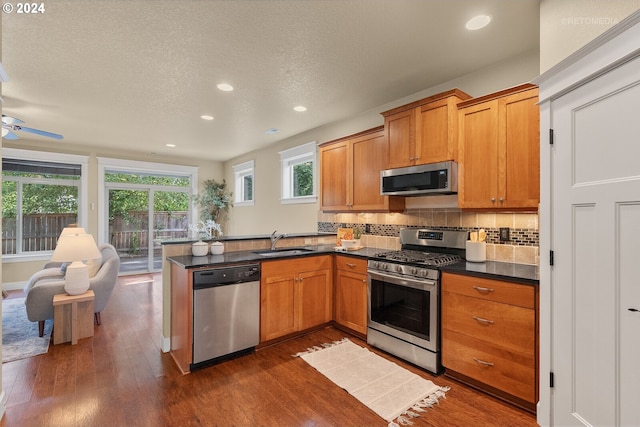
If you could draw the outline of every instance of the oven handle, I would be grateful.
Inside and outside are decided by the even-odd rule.
[[[374,271],[368,271],[369,279],[373,279],[383,281],[392,284],[409,287],[420,290],[426,290],[437,286],[437,282],[429,279],[411,279],[402,278],[398,276],[386,274]]]

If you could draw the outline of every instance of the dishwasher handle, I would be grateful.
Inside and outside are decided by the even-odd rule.
[[[193,271],[193,290],[201,289],[247,282],[260,281],[260,264],[250,264],[248,265],[242,265],[225,267],[221,267],[202,270]]]

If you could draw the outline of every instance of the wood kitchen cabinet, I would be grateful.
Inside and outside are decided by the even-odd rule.
[[[332,320],[333,301],[332,282],[332,259],[330,255],[307,257],[263,262],[261,266],[261,297],[260,338],[261,342],[267,341],[300,331],[324,324]]]
[[[367,259],[336,255],[335,306],[335,314],[334,318],[336,323],[361,334],[366,336],[367,328]]]
[[[388,160],[384,169],[395,168],[453,160],[457,160],[458,144],[458,131],[457,104],[472,97],[456,88],[382,113],[385,119],[385,140],[388,146]]]
[[[458,204],[460,208],[498,209],[502,208],[519,209],[537,209],[540,197],[539,125],[538,90],[534,85],[526,84],[514,88],[459,103],[459,165]]]
[[[442,279],[442,362],[447,374],[533,412],[538,400],[538,294],[536,286],[454,274],[444,272]]]
[[[385,169],[387,160],[387,149],[382,126],[361,133],[323,144],[319,149],[320,163],[320,203],[322,211],[404,211],[404,198],[392,196],[380,196],[380,171]]]

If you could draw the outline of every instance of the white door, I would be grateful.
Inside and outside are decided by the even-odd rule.
[[[552,423],[558,426],[590,425],[595,426],[640,426],[640,311],[640,291],[640,58],[636,59],[552,101],[552,125],[555,137],[551,158],[552,184],[551,248],[554,252],[554,265],[551,270],[552,322],[551,368],[554,373],[554,387],[552,391]]]

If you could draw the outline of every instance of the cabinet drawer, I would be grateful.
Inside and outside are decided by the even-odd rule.
[[[485,341],[490,344],[502,347],[510,351],[533,354],[535,349],[535,314],[534,310],[449,292],[444,291],[442,297],[442,328],[458,332]]]
[[[349,271],[360,274],[367,274],[367,260],[359,258],[344,256],[336,256],[336,267],[338,270]]]
[[[502,303],[515,305],[526,308],[535,309],[535,291],[534,286],[513,283],[448,273],[444,272],[442,277],[442,287],[443,291],[460,294]]]
[[[469,337],[450,330],[443,330],[443,341],[442,362],[445,367],[529,402],[535,403],[535,385],[536,381],[535,370],[535,359],[533,355],[524,355],[508,351],[485,343],[473,337]]]

